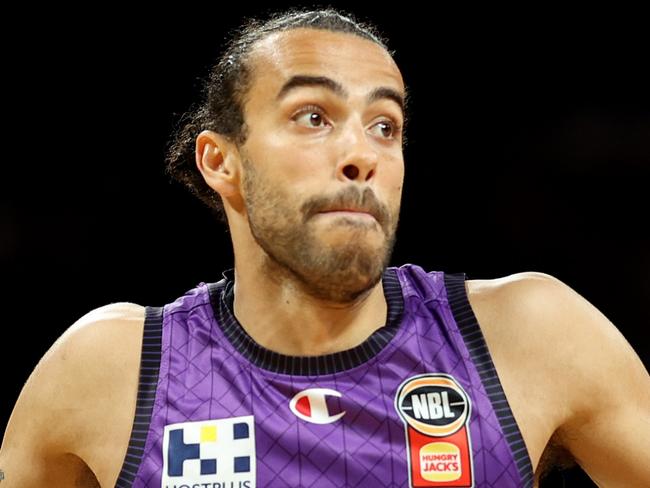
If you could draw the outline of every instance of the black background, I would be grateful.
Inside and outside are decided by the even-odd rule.
[[[541,271],[559,278],[589,300],[614,323],[649,367],[650,240],[646,206],[650,173],[650,109],[646,71],[648,43],[639,12],[536,10],[454,7],[410,7],[406,2],[381,6],[378,2],[353,8],[359,19],[375,22],[387,37],[411,94],[411,110],[405,151],[406,177],[398,237],[391,264],[416,263],[428,270],[464,271],[470,279],[488,279],[524,271]],[[0,436],[24,382],[42,355],[69,325],[93,308],[120,300],[153,306],[168,303],[202,281],[217,281],[233,260],[229,236],[198,201],[162,173],[165,146],[175,121],[198,97],[200,81],[218,55],[228,32],[239,25],[243,16],[263,16],[265,8],[225,8],[217,3],[162,9],[107,8],[95,11],[58,8],[14,13],[5,20],[19,29],[4,35],[5,120],[4,159],[0,191],[0,260],[3,285],[0,346]],[[563,476],[567,486],[593,486],[577,468]],[[562,486],[556,474],[546,486]]]

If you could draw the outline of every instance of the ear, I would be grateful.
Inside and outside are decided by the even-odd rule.
[[[224,136],[213,131],[205,130],[196,137],[195,155],[197,167],[202,174],[207,184],[224,198],[235,196],[240,194],[239,186],[240,180],[239,152],[235,144]]]

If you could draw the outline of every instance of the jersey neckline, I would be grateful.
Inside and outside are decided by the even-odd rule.
[[[208,284],[210,300],[217,323],[231,346],[257,367],[276,373],[303,376],[311,376],[337,373],[357,367],[375,357],[393,338],[399,330],[404,310],[404,298],[396,267],[387,267],[384,271],[382,277],[383,292],[387,303],[387,323],[373,332],[365,341],[354,347],[343,351],[317,356],[293,356],[277,353],[258,344],[244,329],[234,315],[234,267],[222,272],[224,279],[216,283]]]

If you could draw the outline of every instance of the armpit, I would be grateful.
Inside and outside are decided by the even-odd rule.
[[[549,440],[542,454],[534,476],[535,484],[543,480],[550,472],[557,470],[567,470],[578,465],[571,453],[560,444],[559,435],[556,431]]]
[[[79,457],[73,454],[69,453],[64,456],[71,469],[71,478],[69,482],[74,478],[74,488],[101,488],[101,485],[90,467]]]
[[[100,484],[93,472],[89,468],[80,472],[75,481],[75,488],[101,488]]]

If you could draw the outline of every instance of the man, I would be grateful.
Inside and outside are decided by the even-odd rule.
[[[265,486],[534,486],[547,465],[569,453],[599,485],[614,488],[650,485],[650,378],[633,350],[606,317],[574,291],[548,274],[528,272],[493,280],[471,280],[410,265],[387,267],[395,240],[404,172],[403,141],[407,95],[400,71],[383,43],[370,29],[329,11],[293,12],[247,28],[224,55],[210,78],[206,103],[194,113],[170,150],[168,171],[227,220],[236,263],[218,283],[202,283],[164,308],[117,302],[91,311],[67,330],[42,359],[22,391],[12,415],[0,453],[1,487],[70,486],[242,487]]]

